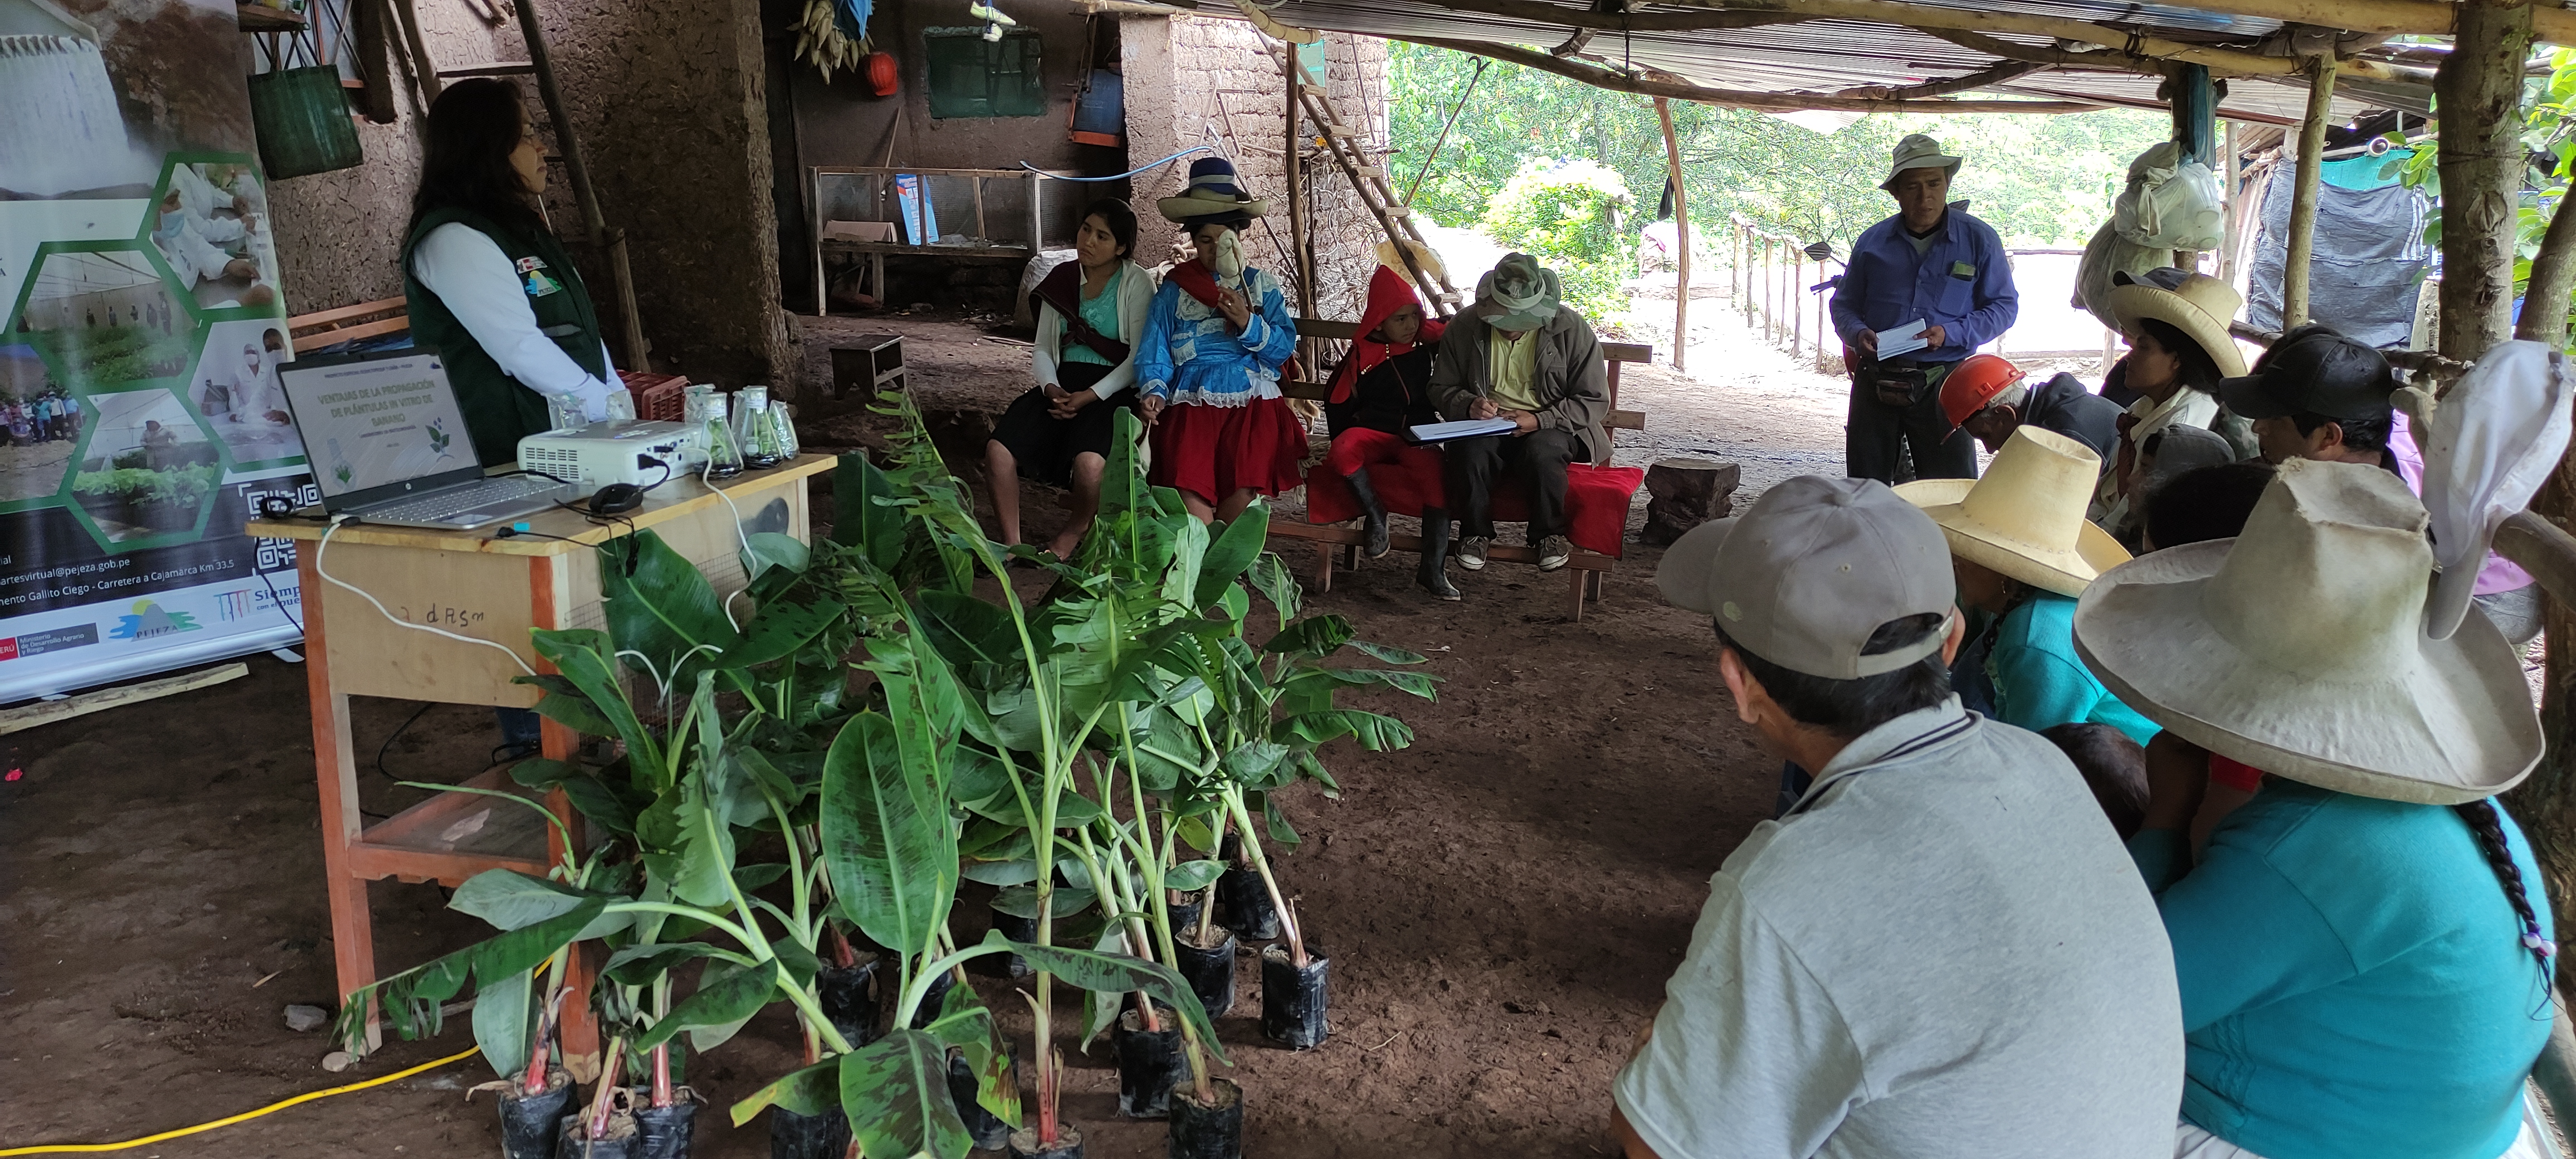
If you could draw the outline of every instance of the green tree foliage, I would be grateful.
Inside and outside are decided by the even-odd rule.
[[[1486,203],[1480,225],[1497,243],[1546,258],[1564,280],[1564,299],[1588,317],[1607,317],[1620,309],[1620,282],[1633,268],[1633,234],[1622,226],[1634,200],[1621,173],[1584,158],[1558,163],[1532,157]]]
[[[1672,109],[1696,223],[1704,234],[1721,230],[1730,211],[1804,239],[1830,241],[1840,250],[1894,207],[1878,187],[1894,143],[1907,133],[1928,132],[1965,160],[1956,191],[2013,246],[2078,245],[2107,216],[2130,158],[2169,135],[2169,120],[2157,112],[2117,111],[2061,116],[1871,114],[1829,135],[1763,113],[1676,102]],[[1447,225],[1480,224],[1491,201],[1530,160],[1586,159],[1618,172],[1639,202],[1625,223],[1630,232],[1652,217],[1668,168],[1661,132],[1651,101],[1514,65],[1490,64],[1415,199],[1415,206]],[[1393,137],[1405,147],[1393,167],[1409,183],[1476,70],[1476,58],[1449,50],[1398,43],[1390,45]]]

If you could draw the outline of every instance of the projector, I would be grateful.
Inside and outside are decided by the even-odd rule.
[[[705,460],[703,428],[682,422],[629,420],[594,423],[582,427],[551,430],[524,437],[518,445],[518,466],[523,470],[555,477],[589,490],[620,483],[649,487],[667,478],[690,474]]]

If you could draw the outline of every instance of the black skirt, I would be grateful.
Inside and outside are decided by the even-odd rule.
[[[997,422],[992,438],[1013,453],[1019,477],[1060,486],[1067,485],[1075,456],[1086,452],[1108,457],[1114,437],[1116,412],[1129,406],[1134,394],[1132,390],[1087,405],[1068,419],[1056,419],[1051,412],[1052,401],[1042,388],[1032,388],[1014,401]],[[1111,368],[1096,363],[1066,362],[1058,364],[1059,385],[1068,392],[1085,390],[1107,375]]]

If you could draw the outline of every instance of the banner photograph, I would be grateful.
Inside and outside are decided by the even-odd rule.
[[[262,495],[313,498],[302,447],[278,385],[277,365],[292,359],[265,185],[258,165],[231,4],[160,0],[0,0],[0,160],[0,541],[0,701],[60,692],[231,654],[281,647],[299,638],[292,548],[244,536],[241,526]]]

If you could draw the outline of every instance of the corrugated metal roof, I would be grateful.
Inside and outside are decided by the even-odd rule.
[[[1902,27],[1842,20],[1821,20],[1737,29],[1637,32],[1597,31],[1578,56],[1589,62],[1660,70],[1710,87],[1823,95],[1863,86],[1899,87],[1964,75],[1997,63],[1998,58]],[[1449,8],[1423,0],[1292,0],[1268,11],[1290,25],[1396,38],[1480,41],[1551,49],[1565,43],[1574,31],[1565,25]],[[2132,26],[2169,39],[2246,47],[2280,28],[2280,22],[2162,5],[2117,3],[2106,0],[2018,0],[2010,5],[1928,0],[1945,8],[2040,15]],[[2163,107],[2154,94],[2161,78],[2133,73],[2048,68],[1988,87],[1988,93],[2099,101],[2119,107]],[[2221,114],[2241,119],[2295,124],[2303,114],[2306,92],[2304,78],[2231,78]],[[2359,99],[2339,95],[2334,108],[2339,119],[2384,106],[2424,110],[2406,97],[2372,94]],[[1656,14],[1708,11],[1667,5],[1641,5],[1631,11]],[[2014,43],[2045,46],[2045,37],[1988,34]]]

